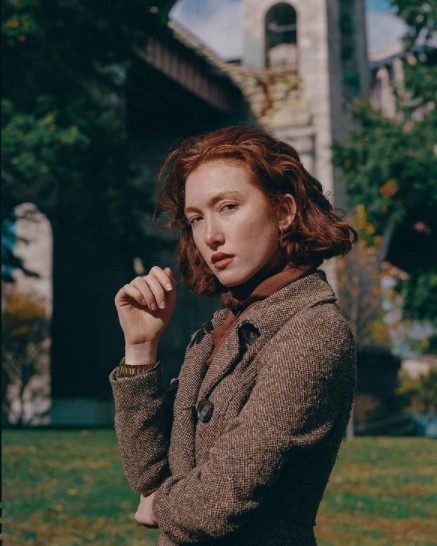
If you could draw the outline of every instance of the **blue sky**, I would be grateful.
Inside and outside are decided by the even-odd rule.
[[[202,41],[224,58],[237,58],[241,55],[242,47],[242,0],[179,0],[171,12],[171,17],[187,28]],[[397,44],[405,30],[403,22],[390,11],[388,0],[366,0],[366,11],[368,42],[369,49],[378,49],[392,46]]]
[[[367,0],[366,2],[366,6],[367,10],[376,11],[387,11],[389,8],[389,2],[386,0]]]

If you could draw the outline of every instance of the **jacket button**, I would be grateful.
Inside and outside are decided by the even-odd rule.
[[[169,390],[172,391],[177,390],[179,382],[179,378],[177,377],[175,377],[170,380],[170,385]]]
[[[259,334],[253,325],[252,325],[248,323],[242,326],[242,335],[243,339],[246,343],[250,345],[254,343],[258,339],[259,335]]]
[[[209,421],[212,415],[213,411],[213,404],[210,400],[206,399],[199,402],[196,409],[198,419],[202,422],[205,423]]]

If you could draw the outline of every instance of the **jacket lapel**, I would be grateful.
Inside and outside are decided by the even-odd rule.
[[[229,333],[209,367],[199,388],[196,403],[207,398],[218,383],[227,375],[231,373],[237,365],[242,369],[249,364],[265,345],[288,320],[303,307],[311,306],[324,302],[335,302],[336,298],[331,288],[326,282],[325,274],[320,270],[290,284],[264,300],[256,303],[245,311]]]
[[[173,417],[173,422],[169,460],[172,473],[186,473],[195,467],[195,430],[197,419],[195,413],[196,402],[199,390],[207,370],[206,361],[213,349],[213,341],[210,331],[222,323],[226,315],[226,309],[221,309],[214,314],[212,320],[203,325],[192,337],[185,356],[184,362],[178,378],[179,384],[175,399]],[[177,457],[173,458],[173,452]]]

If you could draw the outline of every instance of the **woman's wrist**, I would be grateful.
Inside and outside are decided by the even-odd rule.
[[[125,344],[125,363],[129,365],[134,365],[151,364],[157,362],[158,341],[147,341],[147,342],[136,344]]]

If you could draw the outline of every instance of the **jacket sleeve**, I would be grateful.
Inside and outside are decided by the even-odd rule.
[[[228,423],[224,432],[210,450],[208,460],[185,475],[168,477],[155,493],[153,508],[160,529],[176,542],[182,544],[192,544],[213,538],[226,537],[243,526],[248,518],[261,504],[266,491],[278,477],[286,461],[295,454],[314,445],[326,437],[340,413],[345,421],[352,402],[355,377],[353,340],[348,327],[343,321],[326,326],[326,317],[318,317],[317,311],[310,309],[295,320],[290,321],[276,334],[273,351],[267,344],[257,358],[259,369],[256,383],[248,400],[239,415]]]
[[[159,486],[170,474],[167,460],[170,431],[171,409],[169,403],[169,394],[165,389],[163,383],[162,366],[159,362],[154,368],[142,374],[132,377],[118,379],[116,369],[111,373],[110,378],[115,404],[115,427],[125,473],[132,488],[140,493],[147,495],[156,490]]]

